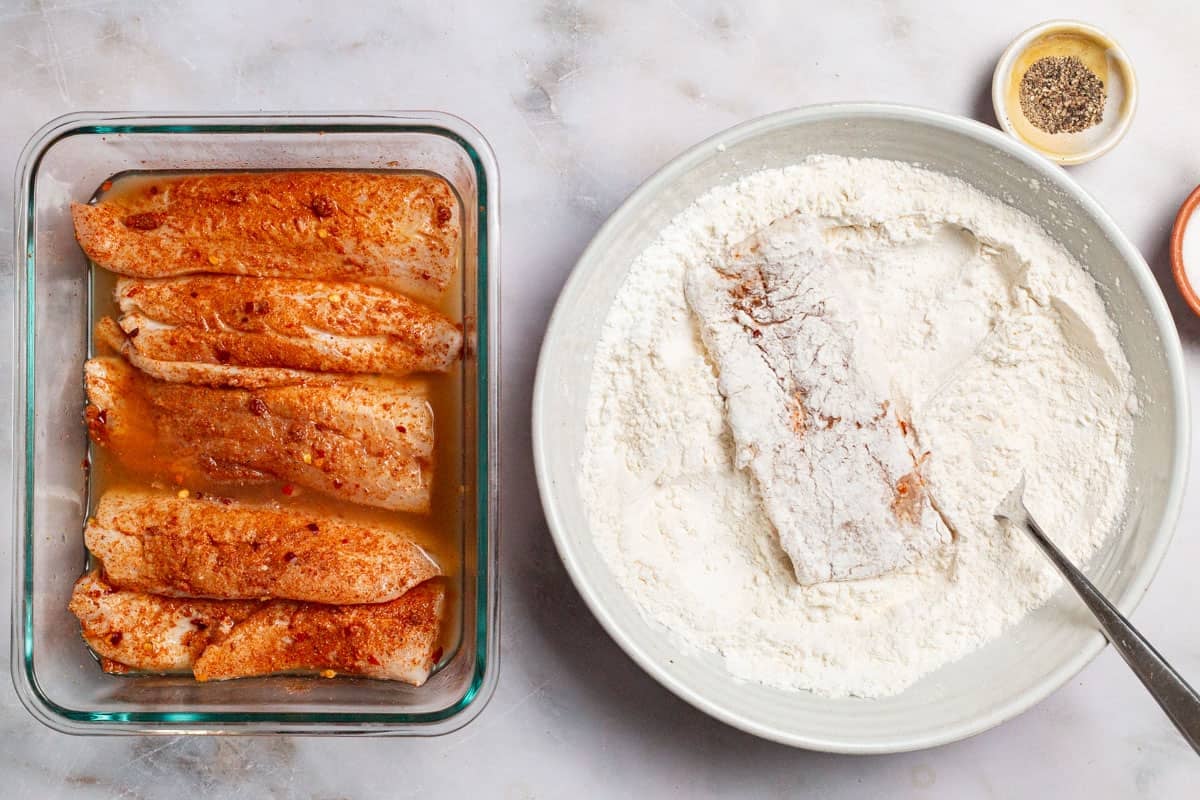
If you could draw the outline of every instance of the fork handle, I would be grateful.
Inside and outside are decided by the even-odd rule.
[[[1144,685],[1196,753],[1200,755],[1200,697],[1188,684],[1134,627],[1059,550],[1031,517],[1027,517],[1026,529],[1095,616],[1107,638]]]

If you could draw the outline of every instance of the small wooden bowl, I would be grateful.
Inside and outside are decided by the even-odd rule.
[[[1189,280],[1183,253],[1183,243],[1186,230],[1197,212],[1197,207],[1200,203],[1200,186],[1194,189],[1181,206],[1174,222],[1170,242],[1170,255],[1173,276],[1181,295],[1195,314],[1200,315],[1200,298]],[[1193,268],[1200,270],[1200,264],[1192,264]]]

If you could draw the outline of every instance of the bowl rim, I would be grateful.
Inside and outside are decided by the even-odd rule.
[[[740,730],[765,739],[805,749],[848,754],[877,754],[917,750],[954,742],[981,733],[1024,712],[1064,685],[1108,644],[1098,630],[1082,648],[1028,690],[1007,699],[982,714],[926,735],[904,738],[882,736],[869,741],[801,733],[758,721],[710,700],[664,671],[612,616],[589,581],[563,521],[554,477],[548,473],[546,451],[555,439],[546,426],[558,380],[546,369],[549,354],[560,348],[573,327],[564,311],[568,299],[580,295],[603,243],[633,215],[633,208],[711,154],[762,132],[809,121],[835,119],[850,122],[857,118],[880,116],[938,128],[973,138],[1017,159],[1076,199],[1130,266],[1134,279],[1145,298],[1165,354],[1174,408],[1175,443],[1163,520],[1143,562],[1137,566],[1126,591],[1113,601],[1126,616],[1137,606],[1157,571],[1172,540],[1180,511],[1188,470],[1190,443],[1188,398],[1181,343],[1164,296],[1146,261],[1100,205],[1060,169],[1026,145],[978,121],[915,106],[884,103],[830,103],[785,110],[747,121],[712,136],[684,151],[645,180],[607,219],[580,256],[555,305],[539,355],[532,402],[532,447],[538,488],[550,533],[564,566],[589,609],[618,646],[656,681],[693,707]]]
[[[1002,53],[993,72],[991,87],[991,96],[994,114],[1000,127],[1018,141],[1054,163],[1064,166],[1079,165],[1096,159],[1112,150],[1124,138],[1132,123],[1139,102],[1137,76],[1131,60],[1117,41],[1103,30],[1091,24],[1072,19],[1060,18],[1046,21],[1026,29],[1013,40]],[[1046,34],[1068,32],[1082,34],[1105,44],[1127,76],[1126,99],[1118,125],[1106,136],[1090,148],[1071,153],[1059,153],[1043,150],[1021,136],[1012,123],[1005,97],[1005,85],[1007,77],[1017,57],[1036,39]]]

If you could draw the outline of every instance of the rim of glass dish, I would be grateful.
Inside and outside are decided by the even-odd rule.
[[[856,102],[819,104],[776,112],[728,128],[686,149],[644,180],[605,221],[579,258],[559,296],[543,339],[533,393],[532,432],[534,464],[540,498],[555,547],[576,589],[606,632],[635,663],[672,693],[712,717],[755,736],[803,749],[848,754],[882,754],[925,749],[975,736],[1025,712],[1065,684],[1095,658],[1108,643],[1097,629],[1083,646],[1032,687],[978,716],[925,735],[904,739],[882,736],[870,741],[828,737],[818,733],[799,733],[755,720],[708,698],[668,672],[609,611],[583,568],[584,560],[565,527],[553,479],[546,471],[548,433],[545,420],[552,378],[543,369],[548,354],[559,342],[570,323],[562,314],[566,298],[583,292],[591,261],[643,202],[712,153],[764,132],[805,120],[883,116],[934,126],[984,142],[1019,160],[1075,198],[1132,267],[1133,278],[1144,297],[1165,353],[1171,385],[1177,446],[1170,467],[1170,482],[1161,525],[1144,561],[1130,568],[1135,572],[1125,592],[1112,600],[1128,616],[1139,604],[1162,563],[1177,526],[1189,469],[1190,447],[1190,411],[1181,342],[1166,300],[1146,261],[1098,202],[1056,165],[1003,132],[972,119],[911,105],[886,103]]]
[[[188,733],[435,736],[457,730],[477,718],[493,695],[499,675],[498,489],[489,478],[499,475],[498,418],[499,386],[499,174],[494,152],[480,131],[460,117],[438,111],[382,111],[378,112],[266,112],[262,113],[76,112],[51,120],[33,135],[20,153],[15,172],[14,278],[17,315],[10,353],[16,366],[12,423],[14,456],[13,505],[14,566],[11,629],[11,676],[18,698],[34,718],[53,729],[70,734],[184,734]],[[455,703],[436,711],[412,714],[392,713],[147,711],[129,712],[82,711],[61,706],[43,693],[34,671],[32,610],[33,574],[32,552],[33,452],[34,400],[35,244],[31,237],[35,212],[33,182],[42,158],[53,145],[71,136],[105,134],[392,133],[417,131],[447,138],[462,148],[474,166],[478,190],[476,268],[477,361],[475,397],[477,510],[476,653],[473,676],[467,691]]]

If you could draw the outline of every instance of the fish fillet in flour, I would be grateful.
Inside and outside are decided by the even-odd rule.
[[[841,285],[819,230],[800,218],[784,218],[731,249],[724,263],[694,263],[685,277],[687,301],[698,320],[704,345],[718,372],[719,385],[736,448],[736,464],[754,475],[766,511],[801,584],[872,577],[906,566],[949,540],[952,535],[931,502],[920,468],[926,454],[913,453],[904,423],[882,387],[879,372],[855,345],[856,311],[854,301]]]

